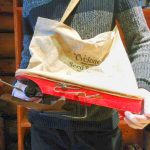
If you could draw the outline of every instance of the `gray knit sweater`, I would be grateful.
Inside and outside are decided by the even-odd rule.
[[[137,81],[139,87],[144,88],[150,91],[150,32],[147,25],[143,15],[142,10],[138,5],[137,0],[80,0],[78,5],[65,22],[68,25],[75,29],[80,35],[83,39],[87,38],[91,38],[102,32],[109,31],[113,29],[115,25],[115,19],[118,20],[124,33],[126,42],[127,50]],[[30,59],[29,46],[34,30],[34,27],[38,16],[42,17],[56,20],[60,20],[70,0],[24,0],[23,5],[23,12],[24,34],[24,38],[22,55],[22,59],[21,63],[20,68],[26,68]],[[104,126],[108,129],[109,128],[115,128],[118,122],[117,115],[116,111],[102,107],[93,106],[88,108],[88,117],[82,121],[97,121],[106,122],[111,126],[105,124],[103,125],[99,123],[98,127]],[[82,106],[77,105],[73,112],[74,115],[80,115],[84,113],[78,110],[83,110]],[[107,120],[108,119],[112,120],[108,123]]]

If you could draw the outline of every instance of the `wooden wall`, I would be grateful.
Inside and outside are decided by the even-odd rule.
[[[148,9],[143,9],[143,12],[146,19],[147,23],[150,29],[150,8]]]
[[[10,83],[11,83],[14,81],[15,63],[15,53],[14,36],[14,30],[13,13],[13,0],[0,0],[0,78]],[[3,91],[8,92],[6,91],[11,92],[11,88],[4,86],[0,91],[1,94]]]

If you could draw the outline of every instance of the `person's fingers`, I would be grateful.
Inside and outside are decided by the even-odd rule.
[[[145,125],[146,127],[149,122],[149,120],[147,119],[148,118],[143,115],[138,115],[132,114],[132,113],[127,111],[126,113],[125,111],[125,119],[127,123],[128,121],[129,126],[134,126],[132,127],[136,126],[138,126],[136,127],[140,129],[145,127]]]
[[[132,122],[136,124],[140,123],[138,121],[132,113],[128,111],[125,112],[125,117]]]
[[[128,125],[129,126],[132,128],[137,129],[144,129],[142,127],[137,125],[138,124],[135,124],[126,118],[124,118],[124,120]]]
[[[141,123],[143,124],[137,123],[136,124],[132,122],[132,121],[125,117],[124,119],[127,124],[131,127],[135,129],[142,129],[146,126],[148,125],[144,123]]]
[[[143,97],[144,101],[144,114],[148,116],[149,115],[150,117],[150,92],[144,89],[140,88],[139,91],[140,96]]]
[[[150,120],[150,114],[144,114],[149,120]]]
[[[134,114],[134,116],[139,123],[149,123],[150,122],[150,118],[146,117],[148,116],[142,115],[138,115]]]

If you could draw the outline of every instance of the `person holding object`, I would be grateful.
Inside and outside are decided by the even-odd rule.
[[[150,92],[142,88],[140,89],[139,90],[140,95],[144,98],[144,106],[143,113],[141,115],[133,114],[130,112],[126,111],[125,113],[125,117],[124,119],[127,124],[131,127],[137,129],[142,129],[148,125],[149,123],[150,125]]]
[[[138,1],[136,0],[85,0],[80,0],[79,3],[64,23],[75,29],[83,39],[91,38],[101,33],[112,30],[115,25],[115,19],[117,19],[123,31],[125,38],[127,51],[137,80],[140,95],[144,98],[144,106],[143,113],[140,115],[133,114],[130,112],[125,112],[125,120],[129,126],[138,129],[142,129],[150,123],[150,87],[149,83],[150,75],[150,33],[141,9],[138,5]],[[122,146],[120,130],[118,128],[118,124],[119,120],[117,111],[116,110],[103,107],[92,106],[87,108],[88,116],[85,118],[78,119],[65,117],[61,112],[55,113],[40,113],[32,110],[29,114],[29,119],[32,124],[31,132],[32,140],[32,149],[41,150],[51,149],[58,150],[66,149],[91,150],[100,148],[104,150],[120,150]],[[28,1],[24,0],[23,5],[23,14],[24,36],[22,56],[22,60],[19,68],[27,68],[30,58],[29,46],[33,35],[35,25],[38,17],[49,18],[55,20],[60,20],[70,0],[36,0]],[[84,106],[79,105],[77,102],[66,102],[64,109],[68,110],[70,116],[84,116]],[[24,93],[18,93],[18,89],[14,89],[12,94],[17,97],[28,99]],[[16,87],[23,89],[25,85],[17,81]]]

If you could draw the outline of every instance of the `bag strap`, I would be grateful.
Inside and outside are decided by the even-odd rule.
[[[71,0],[69,4],[62,17],[60,21],[61,22],[63,23],[71,13],[77,5],[78,4],[80,0]]]

